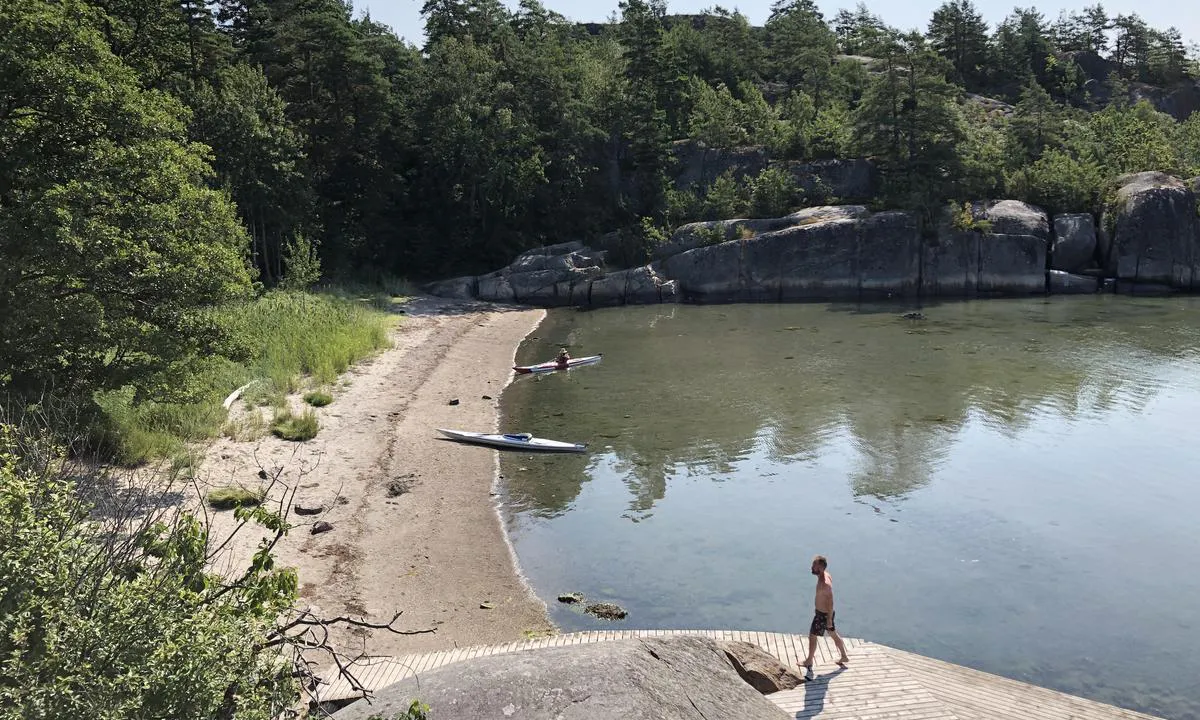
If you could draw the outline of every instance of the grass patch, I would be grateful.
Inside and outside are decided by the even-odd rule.
[[[271,432],[276,436],[282,439],[292,441],[306,441],[315,437],[319,430],[319,422],[313,410],[305,410],[301,415],[295,415],[288,409],[279,411],[271,424]]]
[[[227,485],[211,490],[205,498],[211,507],[222,510],[235,508],[241,506],[256,506],[261,504],[265,498],[265,491],[260,488],[252,489],[236,485]]]
[[[266,424],[261,413],[257,407],[252,407],[246,411],[245,415],[236,420],[227,421],[221,433],[237,442],[244,442],[256,440],[264,436],[267,431]]]
[[[308,404],[314,407],[323,407],[333,403],[333,397],[329,392],[322,390],[308,392],[304,396],[304,401]]]
[[[301,390],[308,378],[320,385],[330,385],[354,363],[388,346],[388,332],[398,317],[391,310],[396,299],[388,294],[385,309],[361,293],[365,288],[327,288],[318,293],[274,290],[254,300],[214,309],[208,316],[227,333],[226,358],[219,355],[198,357],[162,372],[155,380],[154,398],[135,397],[132,387],[94,395],[101,414],[90,430],[94,443],[107,457],[130,467],[158,458],[169,458],[185,449],[188,443],[207,440],[223,433],[237,439],[252,439],[264,432],[260,418],[257,427],[252,420],[230,424],[222,402],[229,393],[254,379],[258,381],[246,391],[244,399],[251,407],[282,404],[286,395]]]

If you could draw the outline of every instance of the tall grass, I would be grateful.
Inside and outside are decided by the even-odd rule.
[[[187,443],[217,436],[227,421],[222,402],[230,392],[253,380],[258,381],[246,391],[246,399],[253,404],[281,403],[283,396],[300,390],[308,380],[317,385],[329,385],[355,362],[387,346],[388,331],[396,317],[354,294],[329,290],[316,294],[293,291],[273,291],[254,300],[213,310],[213,317],[227,333],[241,360],[236,361],[220,357],[199,357],[174,369],[170,377],[163,378],[164,396],[158,399],[136,398],[131,388],[96,395],[103,419],[93,428],[104,449],[118,462],[131,465],[175,454]]]

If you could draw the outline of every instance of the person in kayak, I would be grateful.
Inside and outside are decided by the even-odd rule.
[[[556,364],[559,368],[566,368],[571,358],[566,348],[561,348],[555,360]]]

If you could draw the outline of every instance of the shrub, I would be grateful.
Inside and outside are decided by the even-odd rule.
[[[269,550],[260,550],[252,564],[232,582],[208,571],[209,530],[190,514],[166,510],[150,511],[113,501],[104,506],[123,515],[97,514],[80,498],[99,496],[110,483],[78,485],[58,449],[30,453],[11,425],[0,425],[0,514],[7,528],[0,538],[0,678],[0,698],[5,718],[171,718],[179,720],[269,720],[293,705],[299,696],[293,667],[269,639],[279,616],[294,602],[297,582],[293,570],[274,568]]]
[[[951,214],[950,221],[952,227],[958,231],[968,232],[990,233],[993,224],[987,219],[976,219],[971,202],[964,202],[960,205],[952,204],[950,210]]]
[[[233,509],[239,507],[253,507],[261,504],[265,498],[265,492],[259,488],[252,489],[237,485],[227,485],[210,491],[205,498],[211,507],[221,510]]]
[[[300,415],[295,415],[287,408],[277,413],[271,424],[271,432],[276,436],[282,439],[292,441],[306,441],[315,437],[319,430],[319,423],[315,413],[311,410],[306,410]]]
[[[715,180],[708,190],[705,197],[705,218],[719,220],[744,217],[748,206],[748,200],[746,190],[733,176],[732,172],[726,171]]]
[[[755,215],[761,217],[777,217],[787,214],[795,202],[797,190],[794,178],[788,171],[777,167],[772,167],[764,170],[749,182],[752,211]]]
[[[333,397],[329,392],[322,390],[307,392],[304,397],[304,401],[308,404],[314,407],[323,407],[333,403]]]

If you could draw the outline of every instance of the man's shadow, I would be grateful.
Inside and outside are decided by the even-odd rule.
[[[818,716],[824,707],[829,682],[835,677],[846,671],[846,667],[842,666],[837,669],[827,673],[810,677],[806,673],[804,687],[805,687],[804,708],[796,713],[795,717],[812,718]]]

